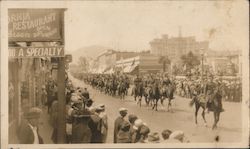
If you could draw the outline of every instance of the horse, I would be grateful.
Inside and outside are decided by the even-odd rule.
[[[149,106],[149,103],[151,103],[152,106],[152,102],[149,101],[152,101],[150,99],[150,95],[152,91],[151,87],[149,86],[145,87],[144,86],[144,90],[143,95],[147,106]]]
[[[198,95],[194,96],[192,100],[189,104],[191,105],[189,106],[193,106],[194,103],[195,105],[195,122],[197,125],[197,115],[200,108],[201,107],[203,109],[202,116],[205,123],[205,126],[207,126],[207,123],[205,117],[205,111],[208,107],[209,109],[207,110],[213,111],[214,117],[214,123],[212,127],[212,129],[213,129],[217,128],[217,124],[220,118],[220,113],[224,111],[222,111],[222,106],[221,102],[222,98],[221,93],[220,95],[219,91],[215,91],[215,92],[208,96],[206,96],[203,94]],[[207,106],[210,105],[209,107]]]
[[[125,98],[126,90],[126,84],[124,82],[120,82],[118,85],[118,94],[122,100],[123,99]]]
[[[154,84],[156,85],[153,85],[152,89],[152,93],[150,93],[150,99],[153,100],[153,105],[152,109],[154,110],[155,108],[155,111],[158,111],[157,106],[158,108],[158,102],[161,97],[160,89],[158,85],[159,84]]]
[[[174,96],[175,88],[173,84],[169,84],[168,86],[163,86],[160,91],[161,91],[161,104],[163,105],[164,98],[165,100],[167,97],[168,101],[168,104],[167,111],[170,111],[170,107],[172,112],[173,112],[172,108],[172,104],[171,102],[174,98]]]
[[[143,92],[144,88],[143,90],[143,85],[141,84],[137,84],[139,85],[135,85],[132,90],[132,96],[134,96],[134,100],[136,101],[137,97],[139,97],[139,101],[138,99],[137,104],[139,104],[141,108],[141,101],[143,94],[144,90]]]

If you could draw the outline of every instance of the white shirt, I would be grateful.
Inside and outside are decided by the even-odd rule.
[[[34,127],[30,124],[28,124],[32,130],[32,131],[34,135],[34,140],[33,144],[39,144],[39,140],[37,131],[37,127]]]

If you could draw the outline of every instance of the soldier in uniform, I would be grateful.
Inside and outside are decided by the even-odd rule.
[[[135,79],[134,82],[135,86],[138,86],[142,81],[142,80],[138,74],[137,74]]]

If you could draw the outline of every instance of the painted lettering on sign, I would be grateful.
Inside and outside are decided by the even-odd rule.
[[[62,9],[9,9],[8,14],[8,33],[9,41],[43,41],[60,40],[62,39],[61,34],[61,29]]]
[[[28,57],[26,58],[43,57],[63,57],[64,55],[64,47],[60,46],[61,47],[9,47],[9,57],[12,58],[23,58]]]

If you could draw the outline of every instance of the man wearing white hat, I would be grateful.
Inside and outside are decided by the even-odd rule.
[[[41,136],[39,134],[38,130],[39,120],[41,116],[42,110],[36,107],[32,107],[34,108],[29,109],[27,113],[24,115],[27,121],[23,121],[20,125],[17,133],[18,135],[19,143],[22,144],[43,144],[43,140]]]
[[[115,120],[114,129],[114,138],[113,142],[116,143],[117,143],[117,134],[119,131],[121,127],[121,124],[125,121],[124,118],[127,114],[127,109],[125,108],[120,108],[119,110],[120,116]]]
[[[102,142],[103,143],[105,143],[107,138],[108,128],[108,120],[107,115],[105,111],[105,105],[103,104],[101,104],[97,106],[96,111],[96,112],[101,119],[102,124],[101,125]]]

